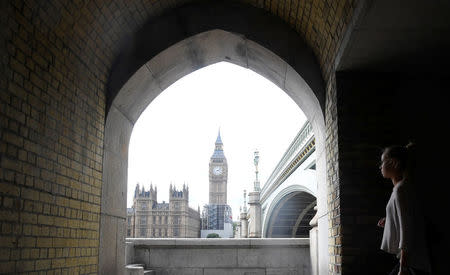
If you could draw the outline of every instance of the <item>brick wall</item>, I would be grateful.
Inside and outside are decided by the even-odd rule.
[[[97,273],[98,264],[99,225],[106,90],[109,71],[123,41],[149,19],[186,1],[67,1],[63,4],[59,1],[27,1],[1,1],[0,17],[1,27],[0,32],[1,76],[0,80],[1,162],[0,178],[1,214],[0,270],[13,273],[36,271],[50,271],[47,273]],[[244,1],[256,7],[260,7],[281,18],[300,34],[317,55],[327,87],[326,115],[327,119],[328,181],[331,192],[329,206],[333,209],[330,252],[332,256],[331,270],[340,273],[339,175],[337,168],[337,118],[333,63],[344,31],[352,13],[354,1]]]
[[[249,1],[243,1],[256,7],[264,9],[280,18],[299,33],[315,53],[323,70],[324,78],[327,83],[331,80],[329,78],[334,70],[333,66],[337,51],[342,41],[342,37],[352,15],[356,2],[351,0],[339,1],[314,1],[310,0],[300,1],[256,1]]]
[[[332,274],[340,274],[342,262],[341,257],[341,249],[342,245],[341,240],[341,221],[340,210],[339,161],[338,138],[338,119],[336,99],[336,83],[335,76],[331,75],[328,82],[326,91],[327,97],[326,104],[326,143],[327,165],[327,182],[328,194],[327,201],[329,212],[329,250],[328,252],[330,256],[329,273]]]
[[[97,273],[99,221],[102,174],[104,103],[103,80],[99,77],[102,73],[83,58],[81,53],[85,48],[82,41],[72,40],[68,33],[62,34],[62,25],[73,19],[70,15],[76,10],[76,5],[61,8],[62,16],[52,16],[60,7],[39,7],[32,1],[2,2],[1,15],[1,35],[2,63],[0,95],[1,143],[0,151],[1,155],[0,190],[1,200],[0,221],[1,225],[0,258],[0,271],[15,273],[50,270],[55,273]]]

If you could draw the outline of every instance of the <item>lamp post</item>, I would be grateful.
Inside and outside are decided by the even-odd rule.
[[[254,191],[260,191],[260,183],[258,177],[258,173],[259,173],[258,169],[259,159],[259,151],[256,149],[254,153],[254,157],[255,173]]]

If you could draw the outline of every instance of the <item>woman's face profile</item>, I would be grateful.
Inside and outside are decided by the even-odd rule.
[[[379,167],[382,175],[385,178],[393,178],[399,175],[400,172],[397,167],[397,160],[395,159],[388,158],[384,152],[381,157],[381,162]]]
[[[387,159],[385,155],[385,153],[383,153],[381,157],[381,160],[379,168],[384,179],[385,178],[391,178],[393,170],[392,167],[390,159]]]

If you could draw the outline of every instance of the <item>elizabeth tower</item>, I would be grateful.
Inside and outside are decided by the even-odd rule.
[[[209,204],[223,205],[227,204],[227,182],[228,168],[227,161],[224,154],[223,149],[223,145],[219,130],[218,136],[215,143],[215,149],[209,163]]]

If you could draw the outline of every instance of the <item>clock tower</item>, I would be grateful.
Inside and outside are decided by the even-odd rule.
[[[223,145],[219,131],[215,144],[215,149],[209,163],[209,204],[223,205],[227,204],[227,180],[228,170],[227,161],[224,154],[223,149]]]

